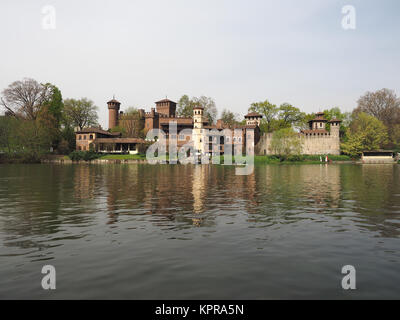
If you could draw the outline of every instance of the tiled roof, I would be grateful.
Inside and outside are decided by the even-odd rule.
[[[91,128],[85,128],[81,130],[76,131],[77,134],[86,133],[97,133],[112,136],[119,136],[122,134],[119,132],[110,132],[103,130],[99,128],[89,127]]]
[[[144,143],[146,142],[142,139],[138,138],[99,138],[94,140],[94,143]]]
[[[191,124],[193,123],[193,119],[191,118],[185,118],[173,117],[169,118],[169,117],[167,118],[160,118],[159,120],[161,124],[169,124],[170,120],[172,122],[177,122],[178,126],[180,124]]]
[[[262,115],[257,112],[250,112],[252,113],[249,113],[243,117],[246,117],[244,118],[249,117],[262,117]]]
[[[111,103],[115,103],[120,104],[120,102],[113,98],[113,99],[107,102],[107,104]]]

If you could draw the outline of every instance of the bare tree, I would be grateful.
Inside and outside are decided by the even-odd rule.
[[[144,128],[144,124],[142,120],[139,112],[136,108],[130,107],[121,115],[119,121],[120,125],[119,126],[124,129],[126,137],[139,137],[141,132]]]
[[[400,122],[400,98],[398,98],[393,90],[386,89],[382,89],[375,92],[368,92],[364,95],[358,100],[358,106],[355,110],[355,112],[364,112],[373,116],[382,121],[386,125],[390,127],[394,124]]]
[[[35,79],[25,78],[21,81],[15,81],[2,91],[3,97],[1,100],[1,105],[6,109],[9,114],[29,120],[36,120],[41,108],[45,102],[49,100],[52,94],[51,87],[40,84]]]

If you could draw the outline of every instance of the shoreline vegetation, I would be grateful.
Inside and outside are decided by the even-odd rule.
[[[30,156],[26,154],[18,154],[10,155],[4,153],[0,155],[0,164],[5,164],[22,163],[26,164],[31,163],[94,163],[147,163],[146,154],[137,154],[133,155],[127,154],[101,154],[90,151],[75,151],[67,155],[55,155],[49,154],[38,157]],[[264,155],[256,155],[254,158],[254,164],[317,164],[326,163],[325,160],[326,155],[298,155],[286,156]],[[359,161],[359,159],[344,155],[328,155],[328,163],[355,163]],[[210,160],[210,164],[219,159],[219,163],[214,163],[217,165],[224,165],[224,156],[222,155],[211,158]],[[232,165],[237,165],[246,160],[245,156],[240,157],[232,157]],[[166,155],[165,160],[167,163],[168,159],[168,155]]]
[[[149,163],[145,153],[135,154],[109,154],[97,153],[93,151],[74,151],[67,155],[57,155],[50,153],[40,155],[28,153],[6,153],[0,151],[0,164],[38,164],[43,163],[66,164],[108,164],[123,163],[127,164],[132,163],[139,163],[144,164]],[[254,165],[267,164],[277,165],[288,164],[353,164],[362,163],[360,158],[342,154],[342,155],[254,155]],[[213,157],[209,160],[210,164],[219,165],[231,165],[235,166],[245,165],[247,161],[245,155],[237,157],[233,156],[230,163],[224,164],[224,155]],[[161,163],[168,164],[169,156],[167,154]],[[400,164],[400,159],[394,164]],[[326,157],[328,157],[328,161],[326,163]],[[216,163],[219,159],[219,163]]]

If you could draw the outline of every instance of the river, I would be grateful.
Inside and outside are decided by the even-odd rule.
[[[400,297],[400,165],[356,165],[352,164],[330,165],[256,165],[252,175],[237,176],[233,167],[212,165],[158,165],[136,164],[41,165],[0,165],[0,298],[5,299],[283,299],[360,299]],[[344,276],[341,272],[344,265],[352,265],[356,270],[357,290],[343,290],[341,283]],[[56,271],[56,290],[44,290],[41,285],[43,265],[53,265]]]

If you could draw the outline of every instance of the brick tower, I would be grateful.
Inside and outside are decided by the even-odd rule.
[[[118,121],[120,105],[121,103],[114,99],[113,97],[113,99],[107,102],[108,107],[109,111],[109,129],[113,129],[114,127],[118,126]]]

